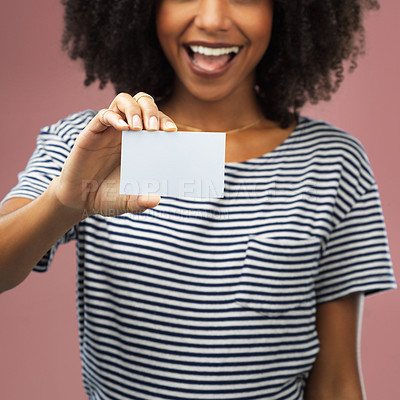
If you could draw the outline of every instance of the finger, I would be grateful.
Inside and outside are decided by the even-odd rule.
[[[122,118],[120,114],[110,109],[102,109],[95,117],[96,122],[98,122],[99,128],[101,127],[100,131],[103,131],[109,127],[112,127],[118,130],[124,130],[129,129],[129,125]]]
[[[138,213],[143,212],[148,209],[154,207],[158,205],[160,201],[160,196],[150,195],[139,195],[137,196],[127,196],[126,207],[127,212],[131,212]]]
[[[159,114],[160,125],[160,129],[166,131],[177,131],[177,127],[173,120],[165,114],[164,113],[160,111]]]
[[[142,207],[148,208],[152,208],[158,205],[160,201],[160,196],[152,195],[139,195],[137,199],[137,203]]]
[[[157,106],[152,97],[146,93],[140,92],[133,97],[139,105],[141,109],[143,122],[144,122],[144,128],[147,130],[156,130],[160,129],[159,120],[159,111]]]
[[[142,111],[140,105],[136,102],[132,96],[126,93],[119,93],[115,98],[109,107],[124,117],[132,130],[143,130],[142,117]]]

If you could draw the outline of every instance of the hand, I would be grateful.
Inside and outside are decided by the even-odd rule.
[[[120,173],[121,135],[122,130],[154,130],[177,131],[176,126],[173,121],[159,110],[151,97],[141,91],[133,97],[125,92],[117,95],[108,109],[104,109],[99,112],[79,135],[73,148],[65,163],[60,176],[56,182],[55,192],[58,199],[63,205],[76,210],[81,210],[83,217],[98,214],[106,216],[113,216],[128,212],[142,212],[148,208],[155,207],[160,200],[159,196],[136,196],[119,194]]]

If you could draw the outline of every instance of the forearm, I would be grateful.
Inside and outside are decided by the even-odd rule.
[[[41,196],[18,209],[6,215],[0,216],[0,292],[6,291],[20,284],[29,274],[35,265],[59,238],[70,228],[82,218],[82,212],[63,206],[57,199],[54,192],[54,181]]]
[[[304,398],[306,400],[365,400],[362,388],[359,381],[354,381],[344,382],[340,380],[335,382],[336,381],[327,382],[316,384],[313,382],[307,385]]]
[[[362,377],[356,352],[347,358],[343,357],[335,360],[331,353],[331,349],[326,347],[324,343],[322,343],[320,352],[316,360],[307,382],[305,393],[305,400],[365,400],[362,381]],[[349,348],[348,351],[349,356],[351,352]]]
[[[332,302],[325,303],[317,307],[317,329],[320,342],[320,350],[309,376],[305,392],[305,400],[365,400],[359,353],[360,332],[363,298],[363,294],[357,293]]]

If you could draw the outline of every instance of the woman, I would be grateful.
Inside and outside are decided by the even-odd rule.
[[[303,103],[328,98],[340,85],[344,60],[355,61],[363,45],[361,12],[377,3],[365,1],[329,2],[253,0],[183,0],[96,2],[90,8],[87,2],[67,0],[64,42],[72,58],[84,59],[88,84],[99,78],[102,85],[111,80],[118,93],[108,109],[78,113],[42,130],[36,150],[18,184],[2,202],[0,288],[3,292],[19,284],[33,270],[46,270],[59,243],[75,239],[78,245],[78,301],[83,377],[86,392],[91,399],[363,399],[358,354],[359,322],[364,294],[395,287],[376,184],[362,147],[354,138],[328,124],[297,115]],[[147,129],[227,131],[224,199],[198,199],[119,195],[120,131]]]

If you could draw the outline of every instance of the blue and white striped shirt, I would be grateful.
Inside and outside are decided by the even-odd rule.
[[[308,374],[319,350],[315,323],[316,305],[357,292],[370,293],[395,287],[377,186],[363,148],[352,136],[324,122],[301,117],[297,128],[279,147],[263,156],[246,161],[226,163],[224,199],[163,198],[157,207],[142,214],[126,214],[115,217],[91,216],[73,228],[48,252],[35,269],[39,271],[47,270],[58,244],[74,239],[78,242],[78,313],[84,386],[90,399],[214,400],[301,399]],[[79,133],[95,114],[92,110],[74,114],[54,125],[44,128],[38,138],[37,147],[26,168],[19,176],[19,183],[6,198],[17,197],[35,198],[43,192],[53,178],[57,176]]]

